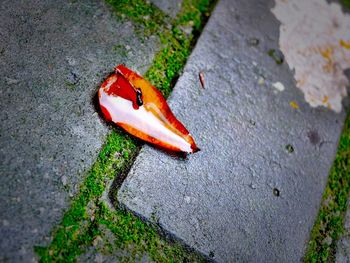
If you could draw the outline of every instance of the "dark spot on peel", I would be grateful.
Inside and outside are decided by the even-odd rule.
[[[141,89],[137,88],[139,89],[136,89],[136,102],[138,106],[142,106],[143,104],[142,96],[142,92]]]

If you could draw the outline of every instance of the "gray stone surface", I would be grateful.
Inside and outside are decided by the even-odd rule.
[[[178,12],[179,12],[181,8],[182,0],[170,0],[172,1],[166,0],[151,0],[149,1],[171,17],[175,17]]]
[[[158,48],[156,37],[142,40],[133,32],[133,25],[129,22],[122,23],[117,20],[110,7],[100,0],[77,1],[34,1],[2,0],[0,4],[0,76],[1,98],[0,177],[0,261],[19,262],[30,262],[34,259],[33,245],[48,243],[51,227],[59,221],[70,197],[75,193],[84,176],[84,172],[95,159],[107,133],[107,127],[99,118],[92,104],[92,99],[101,81],[118,63],[124,63],[135,70],[145,72]]]
[[[338,263],[346,263],[350,262],[350,202],[348,202],[347,207],[347,209],[345,217],[345,222],[344,229],[345,227],[345,232],[339,240],[338,239],[337,245],[336,258],[335,262]],[[349,196],[347,200],[350,200]]]
[[[292,72],[286,63],[278,65],[267,54],[268,50],[278,48],[279,24],[270,10],[274,1],[239,1],[221,0],[214,11],[197,44],[169,100],[170,106],[178,117],[192,133],[201,151],[184,159],[171,156],[148,145],[144,147],[118,193],[119,202],[141,216],[156,223],[185,243],[219,262],[299,262],[303,256],[312,226],[317,213],[322,194],[335,153],[345,113],[337,114],[324,108],[312,108],[305,102],[301,93],[296,87]],[[285,90],[280,92],[271,85],[278,81],[284,84]],[[201,88],[198,77],[200,70],[204,73],[205,89]],[[291,108],[290,101],[295,101],[300,109]]]

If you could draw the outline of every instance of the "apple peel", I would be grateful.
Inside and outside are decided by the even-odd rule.
[[[103,83],[98,91],[99,104],[102,113],[105,119],[114,123],[136,137],[160,147],[164,149],[176,152],[192,153],[200,151],[190,133],[179,120],[175,117],[161,93],[149,82],[123,65],[118,65],[115,70]]]

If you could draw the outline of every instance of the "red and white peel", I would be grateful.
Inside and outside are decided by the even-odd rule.
[[[182,123],[178,121],[170,109],[166,101],[160,92],[150,83],[134,72],[122,65],[115,67],[115,72],[107,78],[98,91],[99,103],[102,112],[107,121],[111,121],[124,129],[131,134],[141,139],[166,149],[178,152],[193,153],[199,150],[192,137]]]

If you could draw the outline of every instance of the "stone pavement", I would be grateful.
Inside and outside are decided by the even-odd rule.
[[[311,229],[317,214],[322,194],[335,153],[345,114],[344,110],[339,114],[325,108],[313,108],[305,102],[303,94],[297,89],[293,74],[286,63],[279,65],[268,55],[270,49],[277,50],[279,41],[279,23],[271,12],[274,1],[256,1],[252,9],[250,1],[239,1],[221,0],[217,5],[169,99],[169,105],[195,138],[201,151],[186,158],[173,157],[147,145],[141,151],[118,193],[118,202],[146,219],[158,224],[184,243],[219,262],[298,262],[303,257]],[[200,71],[204,73],[205,87],[201,88],[198,77]]]
[[[302,93],[296,89],[293,75],[286,63],[279,65],[267,54],[270,49],[278,49],[279,23],[271,12],[274,1],[256,1],[254,9],[247,1],[221,0],[200,39],[169,101],[174,111],[194,135],[202,151],[185,159],[167,155],[149,146],[145,146],[118,194],[119,202],[142,217],[159,224],[177,238],[216,261],[298,261],[302,256],[332,161],[345,113],[336,114],[323,108],[312,108],[304,101]],[[91,100],[99,84],[117,63],[126,63],[140,73],[145,73],[160,45],[157,38],[151,36],[145,40],[135,33],[133,23],[116,18],[109,6],[98,0],[76,1],[5,1],[0,2],[0,84],[1,88],[0,191],[0,262],[27,262],[36,261],[32,246],[51,242],[49,232],[61,219],[64,211],[84,178],[84,173],[95,160],[108,132],[106,125],[99,119]],[[150,0],[173,18],[180,9],[180,1]],[[82,263],[91,259],[94,251],[88,250],[78,258]],[[201,88],[198,78],[200,70],[204,73],[205,87]],[[116,258],[104,256],[100,260],[113,262]]]
[[[157,39],[152,37],[144,41],[135,34],[131,22],[120,22],[113,13],[111,7],[99,0],[79,1],[38,1],[0,1],[0,63],[1,109],[0,170],[1,176],[0,191],[1,195],[0,214],[0,261],[27,262],[34,260],[33,245],[40,243],[48,243],[50,230],[62,217],[63,211],[68,205],[69,197],[73,196],[82,180],[85,170],[90,167],[95,159],[108,131],[107,127],[99,118],[92,104],[92,99],[99,84],[117,63],[127,63],[142,73],[148,68],[159,45]]]

